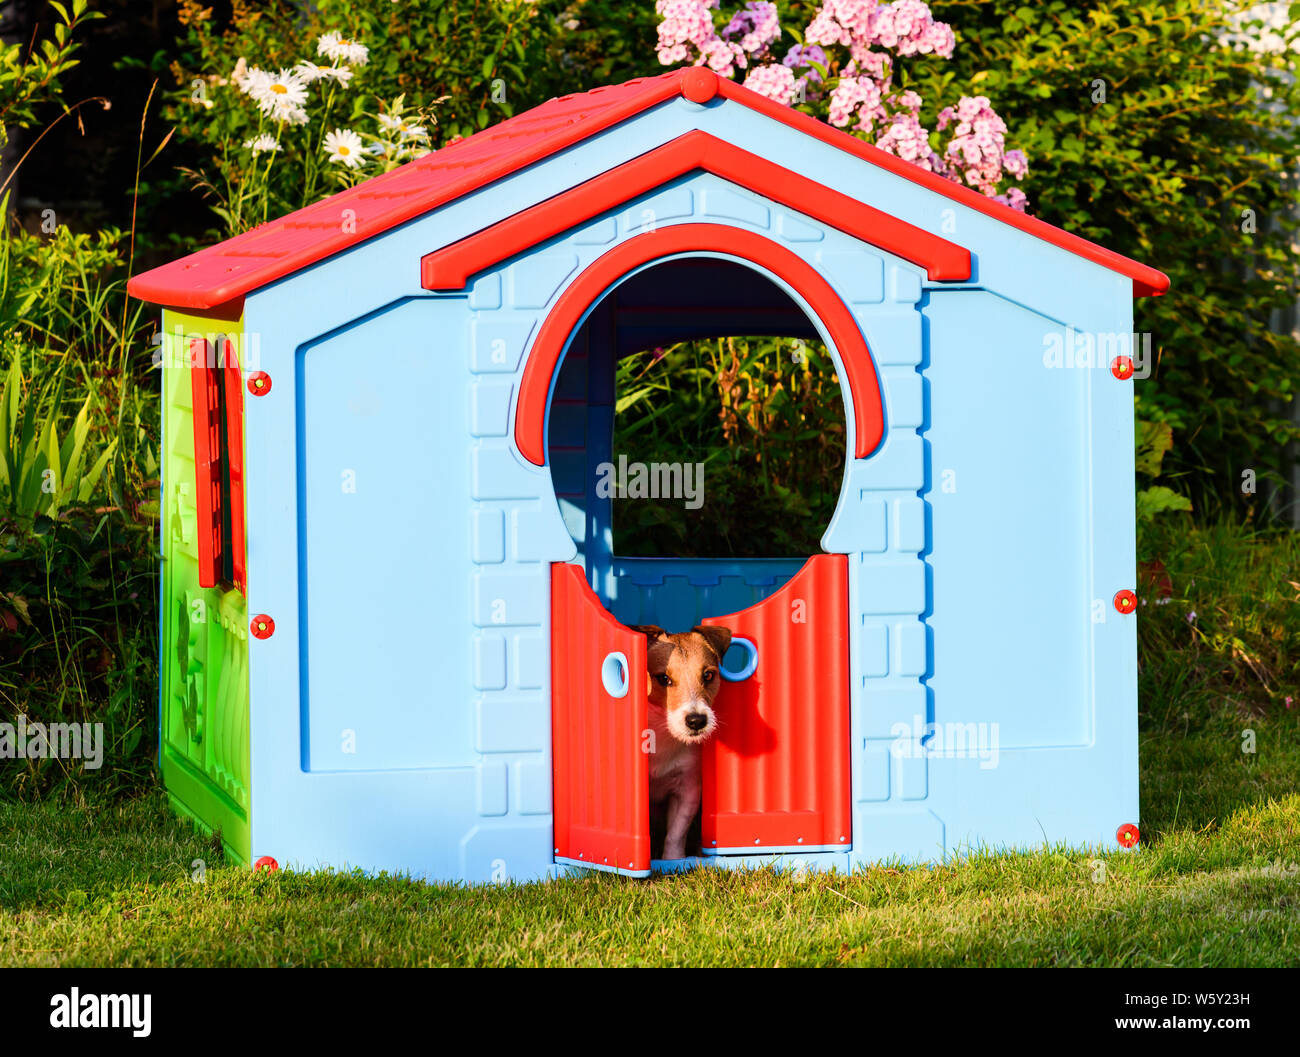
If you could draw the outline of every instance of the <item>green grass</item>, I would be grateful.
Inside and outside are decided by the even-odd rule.
[[[636,882],[601,874],[547,884],[472,888],[334,873],[262,875],[223,865],[212,843],[168,815],[162,795],[98,804],[0,805],[0,965],[370,966],[375,965],[1285,965],[1300,962],[1300,795],[1300,721],[1294,713],[1257,721],[1256,754],[1241,754],[1238,725],[1226,714],[1196,732],[1143,737],[1144,848],[1136,853],[1044,850],[1018,855],[971,855],[938,867],[878,868],[851,876],[708,871]],[[192,880],[195,859],[207,861],[206,881]]]
[[[1242,524],[1196,527],[1180,517],[1144,534],[1145,557],[1162,559],[1172,583],[1170,602],[1140,607],[1142,849],[1134,853],[1047,849],[1016,855],[963,854],[938,867],[880,867],[852,876],[703,871],[639,882],[598,874],[542,885],[470,888],[337,873],[257,875],[222,863],[219,848],[168,814],[163,793],[129,794],[150,783],[62,782],[43,800],[36,782],[12,787],[28,802],[0,802],[0,965],[1174,965],[1293,965],[1300,961],[1300,595],[1300,535],[1259,533]],[[192,880],[196,858],[208,864],[203,883]]]

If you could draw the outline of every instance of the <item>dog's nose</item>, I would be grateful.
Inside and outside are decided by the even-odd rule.
[[[707,726],[708,719],[705,714],[697,712],[693,712],[686,717],[685,721],[687,728],[693,732],[699,732]]]

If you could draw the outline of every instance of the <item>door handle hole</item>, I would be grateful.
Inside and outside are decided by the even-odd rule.
[[[616,651],[606,655],[601,667],[601,678],[604,689],[612,698],[621,699],[627,695],[629,687],[629,665],[626,654]]]
[[[737,682],[748,678],[755,673],[758,661],[757,646],[747,638],[737,636],[732,638],[731,643],[719,667],[721,675],[728,681]]]

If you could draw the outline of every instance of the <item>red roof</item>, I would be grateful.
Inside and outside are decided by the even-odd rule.
[[[972,190],[903,161],[807,115],[781,105],[698,66],[552,100],[443,149],[207,249],[133,277],[127,291],[141,300],[180,308],[209,309],[224,304],[509,175],[679,94],[701,103],[719,94],[944,196],[1133,279],[1135,296],[1165,293],[1169,279],[1156,270],[996,202]],[[344,208],[355,211],[355,229],[346,232],[339,221]]]

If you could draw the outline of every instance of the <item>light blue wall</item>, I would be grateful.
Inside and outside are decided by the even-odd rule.
[[[988,291],[932,291],[922,309],[927,330],[924,500],[929,607],[921,629],[908,622],[878,622],[866,614],[861,659],[866,672],[865,755],[855,829],[855,859],[895,854],[933,857],[974,847],[1035,846],[1045,842],[1114,847],[1116,828],[1138,820],[1135,616],[1122,616],[1111,606],[1114,592],[1133,585],[1132,390],[1104,368],[1048,368],[1043,363],[1045,337],[1063,328]],[[1096,332],[1127,334],[1131,328],[1125,281],[1080,268],[1074,282],[1111,282],[1116,309],[1093,322]],[[901,731],[928,723],[937,725],[924,754],[895,753]],[[924,693],[893,688],[893,672],[908,676],[923,669]]]

